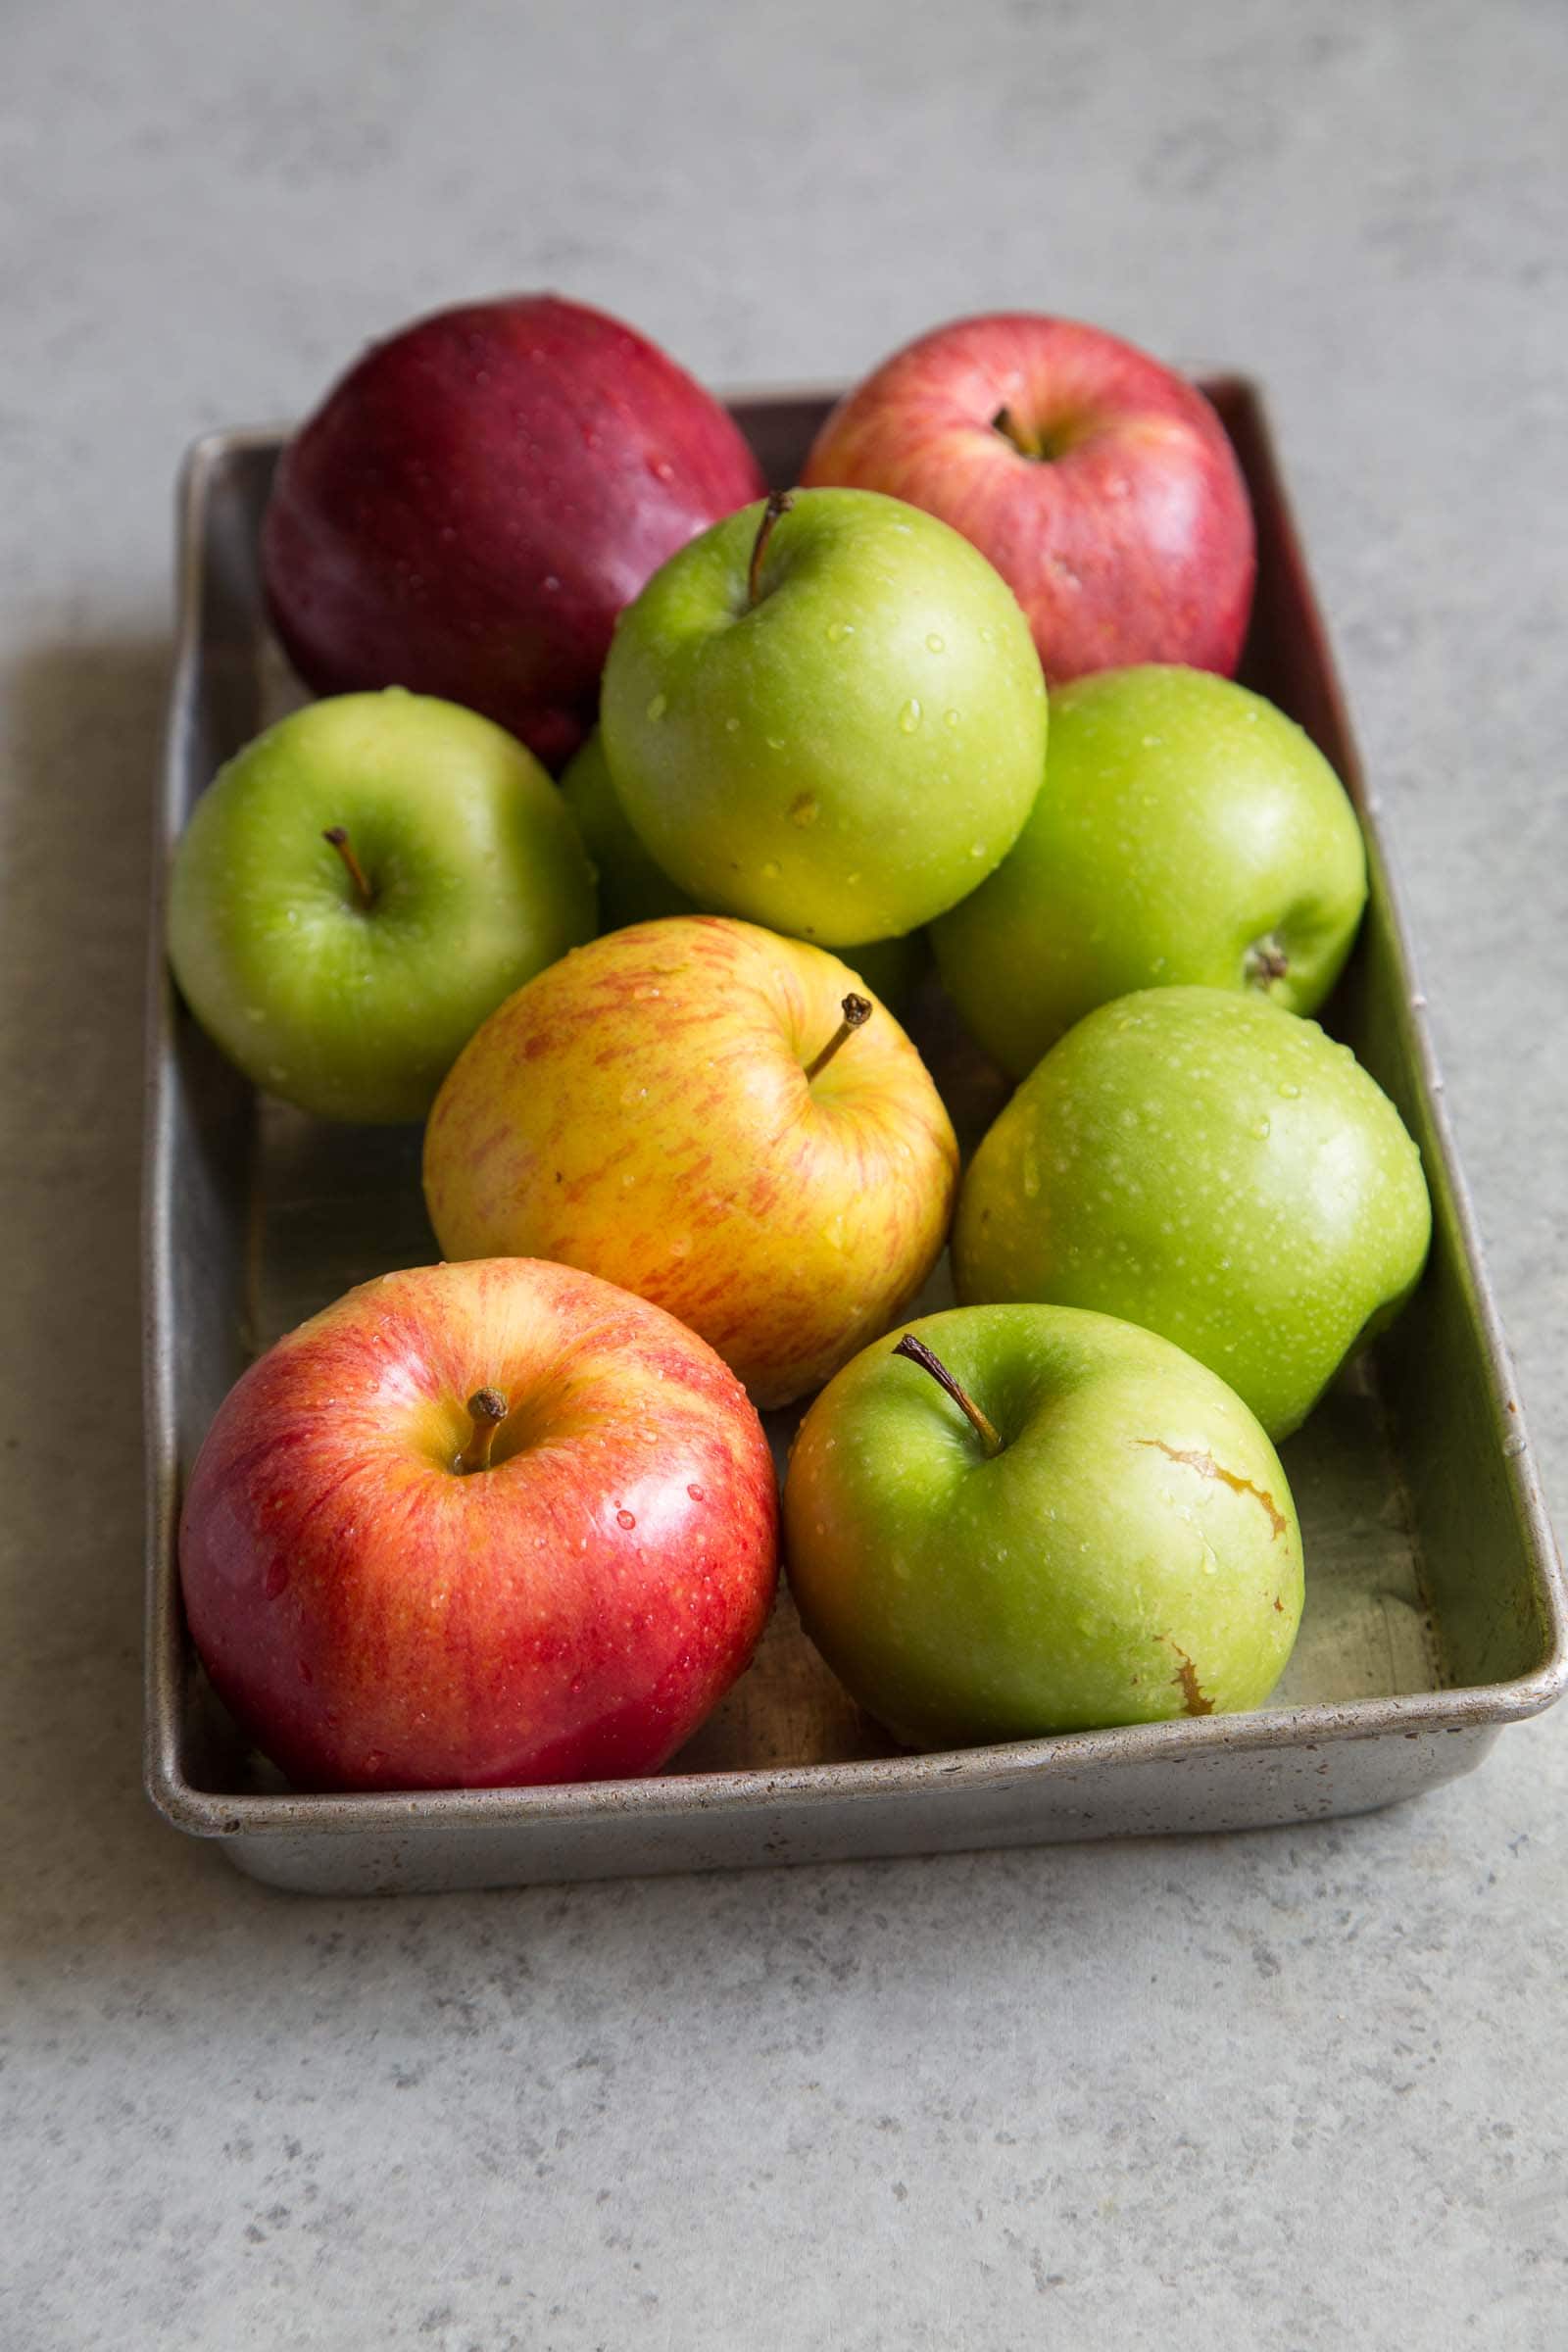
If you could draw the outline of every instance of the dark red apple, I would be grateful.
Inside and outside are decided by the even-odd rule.
[[[766,1440],[740,1384],[710,1348],[670,1315],[598,1278],[559,1265],[510,1258],[400,1271],[358,1288],[278,1343],[230,1391],[198,1456],[182,1513],[179,1561],[189,1629],[218,1690],[259,1745],[302,1788],[374,1789],[548,1783],[652,1773],[686,1740],[747,1664],[767,1616],[776,1581],[777,1491]]]
[[[1247,630],[1255,566],[1252,517],[1240,466],[1214,409],[1193,384],[1139,350],[1093,326],[1034,314],[1000,314],[961,320],[932,331],[886,361],[836,408],[813,442],[803,479],[881,491],[927,510],[971,539],[1008,582],[1030,621],[1047,678],[1054,684],[1101,668],[1160,662],[1233,673]]]
[[[466,705],[498,721],[557,769],[590,729],[614,617],[664,561],[703,528],[761,494],[761,474],[737,426],[713,398],[650,341],[611,317],[548,294],[479,302],[420,319],[368,350],[284,449],[264,527],[262,567],[272,620],[300,675],[319,693],[398,684]]]

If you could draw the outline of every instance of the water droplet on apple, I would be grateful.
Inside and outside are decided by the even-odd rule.
[[[979,859],[984,858],[987,854],[987,847],[982,841],[970,845],[970,855],[972,858]]]
[[[1163,740],[1157,735],[1146,735],[1142,739],[1143,748],[1158,748]]]
[[[729,716],[724,723],[726,732],[732,734],[737,733],[740,728],[740,720],[734,716]]]
[[[912,734],[920,725],[922,715],[920,702],[912,697],[903,707],[899,715],[899,723],[901,730],[906,734]]]
[[[647,705],[646,713],[649,720],[656,722],[662,718],[667,708],[667,698],[662,693],[657,693]]]
[[[562,584],[560,578],[556,575],[550,574],[545,576],[542,582],[543,591],[548,594],[555,594],[559,592]]]
[[[808,793],[803,793],[791,805],[789,810],[790,819],[797,826],[803,828],[808,827],[816,821],[819,811],[815,797]]]
[[[989,627],[982,627],[980,634],[981,641],[988,645],[994,643],[994,631]]]
[[[781,870],[780,866],[776,861],[768,860],[760,867],[761,878],[767,881],[774,881],[780,878]]]
[[[631,990],[633,1001],[642,1002],[659,999],[662,992],[657,987],[649,985],[640,985]]]
[[[1258,1141],[1267,1140],[1271,1131],[1270,1121],[1266,1115],[1253,1122],[1251,1129],[1252,1134]]]
[[[697,1502],[705,1499],[705,1491],[700,1485],[689,1484],[686,1491],[690,1498]]]
[[[769,750],[780,753],[786,749],[786,741],[782,738],[769,736],[765,739]]]
[[[1278,1089],[1278,1093],[1283,1099],[1292,1100],[1298,1099],[1301,1090],[1296,1084],[1288,1081],[1281,1083]]]
[[[951,728],[955,728],[959,724],[960,718],[959,711],[955,708],[950,708],[944,711],[944,723]]]
[[[616,1512],[617,1525],[624,1530],[630,1530],[636,1527],[636,1520],[634,1514],[627,1510],[621,1509]]]
[[[667,459],[652,457],[649,461],[649,470],[654,477],[662,482],[668,482],[674,478],[674,468]]]
[[[841,642],[845,637],[854,633],[854,625],[840,620],[834,620],[828,624],[826,635],[829,642],[834,643]]]
[[[926,635],[925,642],[928,650],[934,654],[942,654],[945,650],[945,640],[939,633],[931,632]]]

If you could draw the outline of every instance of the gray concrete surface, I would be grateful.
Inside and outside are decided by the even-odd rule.
[[[6,641],[0,802],[0,1351],[5,2065],[0,2078],[0,2340],[9,2352],[468,2347],[1104,2347],[1186,2339],[1217,2347],[1560,2347],[1564,2338],[1568,1715],[1508,1734],[1481,1774],[1398,1814],[1292,1834],[352,1907],[273,1898],[160,1826],[139,1795],[136,1200],[145,812],[167,652],[170,481],[182,443],[205,425],[296,413],[367,334],[457,293],[548,282],[625,312],[713,380],[842,377],[945,314],[1011,301],[1094,317],[1167,354],[1239,362],[1266,379],[1411,904],[1459,1127],[1552,1496],[1568,1504],[1565,627],[1568,17],[1559,2],[1039,6],[467,4],[39,6],[7,9],[0,98],[0,623]]]

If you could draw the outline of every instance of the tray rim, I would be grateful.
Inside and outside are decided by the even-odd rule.
[[[1412,1056],[1452,1200],[1459,1271],[1482,1344],[1495,1425],[1513,1432],[1504,1465],[1541,1605],[1547,1653],[1530,1673],[1500,1682],[1080,1733],[950,1751],[517,1788],[450,1788],[397,1792],[221,1792],[196,1788],[181,1769],[179,1705],[188,1641],[178,1594],[174,1287],[170,1238],[174,1164],[174,995],[163,950],[169,854],[179,828],[184,747],[201,664],[208,504],[215,477],[236,458],[279,448],[293,428],[287,423],[209,430],[189,445],[178,472],[174,654],[155,805],[155,862],[149,920],[142,1217],[146,1531],[144,1781],[151,1802],[174,1828],[201,1838],[331,1835],[447,1821],[495,1828],[619,1817],[629,1822],[755,1811],[785,1800],[809,1810],[855,1798],[1072,1779],[1121,1763],[1181,1763],[1214,1751],[1241,1753],[1496,1728],[1542,1713],[1568,1690],[1568,1587],[1545,1506],[1504,1336],[1487,1276],[1476,1213],[1455,1142],[1400,894],[1352,731],[1328,628],[1314,594],[1307,599],[1306,629],[1326,703],[1347,752],[1347,783],[1356,803],[1405,982],[1396,1009],[1401,1043]],[[1193,369],[1202,387],[1248,404],[1261,428],[1280,545],[1307,577],[1293,502],[1278,460],[1260,381],[1242,369]],[[744,386],[721,395],[732,410],[838,399],[840,385]]]

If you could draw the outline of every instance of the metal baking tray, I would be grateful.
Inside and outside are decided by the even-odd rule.
[[[182,1832],[218,1839],[239,1869],[282,1887],[328,1892],[433,1889],[1258,1826],[1369,1810],[1432,1788],[1477,1765],[1502,1727],[1550,1705],[1568,1681],[1564,1587],[1446,1121],[1424,1012],[1382,846],[1255,386],[1230,375],[1204,381],[1246,467],[1258,522],[1260,579],[1243,676],[1302,722],[1351,789],[1368,835],[1373,892],[1361,942],[1325,1016],[1392,1096],[1421,1146],[1435,1205],[1431,1265],[1410,1307],[1283,1450],[1303,1525],[1308,1602],[1286,1679],[1265,1710],[934,1754],[904,1754],[856,1709],[806,1642],[785,1593],[753,1667],[667,1772],[648,1780],[529,1789],[359,1795],[295,1792],[243,1741],[198,1669],[182,1617],[176,1570],[176,1523],[184,1479],[221,1396],[260,1348],[355,1281],[437,1254],[419,1201],[417,1132],[330,1128],[257,1096],[193,1027],[166,974],[161,905],[153,906],[145,1208],[148,1527],[146,1779],[154,1803]],[[159,874],[195,800],[226,756],[301,697],[267,631],[258,580],[257,535],[281,434],[227,431],[196,444],[180,484],[178,642],[157,828]],[[828,395],[746,396],[732,405],[774,484],[793,481]],[[939,1022],[924,1038],[962,1126],[1001,1099]]]

